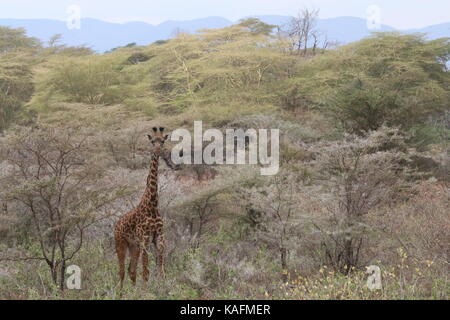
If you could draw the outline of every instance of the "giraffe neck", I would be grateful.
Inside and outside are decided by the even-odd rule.
[[[139,205],[139,207],[144,214],[153,217],[159,216],[158,201],[158,170],[159,164],[160,150],[156,150],[152,157],[151,164],[146,184],[146,188],[143,196]]]

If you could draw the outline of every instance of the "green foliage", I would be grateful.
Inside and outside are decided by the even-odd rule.
[[[60,95],[68,102],[75,102],[91,104],[108,104],[119,103],[124,99],[126,90],[126,83],[123,82],[125,75],[120,74],[119,66],[115,60],[108,56],[102,57],[88,56],[90,57],[74,57],[62,59],[56,62],[53,66],[47,80],[39,85]]]
[[[145,54],[139,52],[135,52],[137,53],[133,53],[127,60],[127,63],[135,65],[136,64],[147,61],[151,59],[151,57]]]
[[[32,60],[24,55],[18,54],[4,54],[0,56],[0,131],[1,131],[7,128],[9,124],[17,118],[22,110],[23,105],[30,99],[34,91],[33,78],[31,69],[32,65]]]
[[[450,57],[450,39],[427,41],[420,35],[404,35],[393,33],[378,33],[371,37],[327,53],[302,66],[295,84],[300,88],[301,96],[296,98],[312,102],[311,107],[315,106],[334,117],[349,132],[361,133],[365,131],[378,129],[382,124],[397,125],[408,128],[426,121],[429,117],[440,113],[447,108],[450,102],[450,75],[446,69],[446,64]]]
[[[251,33],[258,35],[270,35],[272,32],[276,27],[277,26],[273,25],[267,24],[258,19],[254,18],[250,18],[246,19],[242,19],[239,23],[239,26],[245,27],[249,29]]]
[[[421,149],[425,149],[427,145],[434,144],[448,145],[450,138],[450,129],[448,125],[450,122],[450,111],[447,111],[438,116],[434,117],[433,121],[429,121],[423,124],[419,124],[410,128],[409,133],[411,137],[409,143]]]
[[[330,116],[336,125],[348,132],[361,134],[369,130],[376,130],[384,124],[398,126],[417,135],[415,141],[425,144],[437,142],[434,122],[450,104],[449,74],[446,70],[450,49],[449,39],[426,41],[421,35],[405,35],[394,33],[378,33],[369,38],[308,59],[290,55],[286,41],[272,35],[273,26],[252,18],[227,28],[203,31],[192,35],[180,33],[175,39],[155,43],[146,47],[139,47],[131,44],[104,55],[93,55],[78,48],[67,48],[56,44],[58,37],[43,54],[48,56],[47,63],[38,65],[36,81],[37,91],[31,103],[32,108],[43,110],[61,101],[91,104],[124,104],[129,110],[141,112],[148,116],[196,118],[215,124],[223,124],[245,115],[275,113],[280,105],[289,113],[296,113],[300,110],[317,110],[323,119],[321,126],[325,126],[325,116]],[[4,119],[10,119],[21,104],[10,97],[4,99]],[[27,41],[17,41],[8,47],[34,46],[32,39]],[[18,40],[24,34],[17,30],[13,33]]]
[[[35,38],[27,37],[25,29],[22,28],[16,29],[0,26],[0,54],[2,54],[19,50],[33,49],[37,49],[41,47],[41,44],[39,40]]]
[[[34,91],[32,68],[39,60],[34,54],[41,46],[40,42],[34,38],[27,37],[24,29],[13,29],[5,27],[0,27],[0,132],[7,128],[13,121],[20,117],[23,111],[22,107],[31,97]]]
[[[274,98],[274,94],[267,89],[277,81],[289,77],[295,64],[295,59],[283,53],[282,45],[270,35],[271,26],[254,19],[250,19],[228,28],[213,30],[207,30],[195,35],[179,34],[177,38],[144,47],[128,46],[102,56],[92,55],[88,57],[56,58],[49,63],[46,70],[38,78],[39,95],[43,101],[35,100],[33,105],[59,101],[78,102],[90,104],[125,104],[132,110],[140,110],[149,115],[160,114],[164,116],[192,113],[208,115],[212,118],[223,118],[230,120],[237,116],[258,111],[265,113]]]

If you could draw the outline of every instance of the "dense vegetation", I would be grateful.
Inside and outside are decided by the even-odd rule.
[[[256,167],[186,166],[178,173],[161,167],[161,209],[165,218],[168,244],[166,281],[151,280],[150,286],[127,287],[122,298],[161,298],[390,299],[445,299],[449,297],[450,229],[449,203],[450,75],[447,68],[450,57],[450,39],[427,41],[424,36],[381,32],[359,42],[331,49],[297,45],[294,51],[289,37],[272,33],[273,27],[252,18],[225,29],[205,30],[197,34],[179,34],[176,38],[142,47],[130,45],[97,55],[86,48],[71,48],[59,45],[57,36],[47,45],[26,36],[23,30],[0,28],[0,202],[0,298],[65,298],[104,299],[119,298],[117,266],[111,229],[118,216],[130,210],[142,194],[150,153],[145,134],[155,125],[193,130],[193,120],[203,120],[205,128],[280,128],[282,170],[274,177],[261,177]],[[82,267],[83,283],[82,291],[63,290],[66,266],[73,264]],[[365,267],[378,264],[383,272],[383,289],[374,291],[367,289]]]

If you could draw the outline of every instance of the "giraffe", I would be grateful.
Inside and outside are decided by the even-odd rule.
[[[133,284],[136,285],[136,273],[139,260],[141,256],[143,269],[143,278],[146,283],[149,277],[148,262],[148,248],[151,240],[156,249],[156,262],[159,278],[165,278],[164,263],[164,259],[165,241],[163,228],[164,224],[158,208],[158,170],[160,157],[173,169],[179,169],[170,162],[168,153],[163,152],[164,144],[168,138],[164,133],[164,128],[157,128],[153,128],[154,135],[147,135],[153,147],[153,152],[150,169],[147,179],[145,191],[138,206],[121,217],[117,223],[114,232],[116,251],[118,257],[119,265],[120,288],[122,289],[125,275],[125,259],[128,251],[130,255],[130,262],[128,272]]]

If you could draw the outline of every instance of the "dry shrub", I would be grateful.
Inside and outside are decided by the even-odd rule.
[[[89,140],[87,135],[79,134],[72,130],[41,129],[37,130],[24,130],[11,137],[7,145],[8,150],[3,159],[8,168],[0,177],[5,188],[1,190],[0,197],[4,199],[11,208],[11,212],[20,217],[19,221],[31,222],[16,227],[23,228],[28,232],[27,236],[36,242],[36,249],[21,255],[12,257],[2,255],[1,259],[24,260],[42,260],[47,264],[55,284],[64,290],[66,265],[82,248],[87,229],[110,214],[109,205],[124,194],[125,190],[115,185],[109,187],[98,185],[97,181],[105,176],[105,171],[89,154]]]
[[[342,141],[327,143],[323,148],[317,162],[320,178],[324,180],[323,184],[329,188],[331,192],[328,199],[324,199],[323,206],[327,208],[328,213],[313,223],[317,229],[323,236],[322,249],[326,257],[326,263],[333,266],[337,272],[347,273],[354,267],[358,268],[362,267],[361,260],[362,253],[369,244],[370,238],[368,232],[373,230],[367,217],[372,210],[392,204],[402,199],[402,195],[408,190],[406,181],[410,173],[400,164],[404,161],[408,161],[408,156],[404,151],[404,141],[398,130],[384,127],[377,131],[369,133],[366,137],[348,136]]]
[[[410,256],[420,260],[425,260],[430,261],[439,266],[448,273],[450,262],[450,215],[448,210],[450,202],[450,190],[446,184],[437,182],[433,179],[419,184],[416,189],[416,193],[414,197],[394,208],[390,219],[386,221],[382,222],[393,236],[400,240]]]

